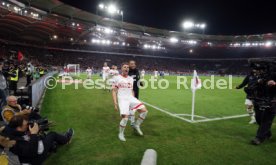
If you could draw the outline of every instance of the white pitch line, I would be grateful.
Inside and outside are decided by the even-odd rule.
[[[175,114],[173,115],[180,116],[187,116],[191,117],[191,114]],[[196,115],[193,116],[195,117],[205,119],[209,119],[207,117]]]
[[[198,120],[194,121],[194,123],[205,122],[213,121],[224,120],[238,118],[250,116],[247,114],[243,114],[245,115],[237,115],[233,116],[221,117],[210,119],[206,119]]]
[[[195,123],[206,122],[213,121],[224,120],[238,118],[250,116],[247,114],[241,115],[229,116],[225,117],[211,118],[213,119],[208,118],[200,120],[190,121],[192,120],[187,119],[177,116],[178,115],[182,115],[180,114],[174,114],[160,108],[150,104],[143,101],[141,101],[145,104],[155,109],[167,114],[171,116],[182,120],[190,123]]]
[[[149,106],[155,109],[167,114],[171,116],[182,120],[190,123],[193,123],[193,121],[180,117],[174,114],[160,108],[150,104],[143,101],[142,102],[148,106]]]

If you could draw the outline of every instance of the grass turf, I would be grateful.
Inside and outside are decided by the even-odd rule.
[[[82,165],[93,164],[120,165],[124,164],[129,165],[136,165],[140,164],[144,151],[149,148],[155,149],[158,154],[158,165],[178,165],[186,164],[193,165],[210,164],[214,165],[219,164],[240,165],[263,164],[270,165],[275,164],[276,160],[275,154],[276,142],[275,138],[259,146],[253,146],[249,144],[250,139],[254,137],[257,126],[247,124],[249,119],[247,117],[243,118],[202,123],[192,124],[183,121],[169,116],[152,108],[148,107],[149,113],[148,117],[142,127],[145,137],[140,137],[134,134],[132,129],[128,126],[126,130],[126,135],[127,143],[120,142],[117,137],[118,129],[118,124],[120,120],[119,114],[114,111],[112,101],[111,93],[103,90],[87,90],[80,86],[78,90],[75,90],[73,85],[66,86],[66,90],[62,90],[60,83],[54,90],[47,90],[42,109],[43,116],[46,116],[58,124],[52,129],[59,132],[64,132],[67,128],[72,127],[75,129],[75,135],[71,144],[59,148],[57,152],[51,155],[45,164],[74,165],[78,164]],[[245,95],[242,91],[232,90],[206,90],[202,89],[197,91],[196,114],[211,117],[243,114],[245,113],[243,104]],[[145,101],[174,113],[190,113],[191,101],[191,90],[177,90],[175,87],[175,76],[166,77],[170,81],[171,87],[166,90],[153,90],[151,89],[141,90],[141,99]],[[241,82],[242,78],[233,78],[233,86]],[[275,125],[273,125],[273,131],[275,131]],[[204,79],[209,77],[200,77]]]

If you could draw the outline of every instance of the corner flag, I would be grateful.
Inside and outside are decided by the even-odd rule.
[[[202,86],[201,81],[198,76],[196,70],[194,70],[193,80],[192,78],[191,83],[191,89],[194,90],[201,89]]]
[[[202,86],[201,81],[198,76],[196,70],[194,70],[193,80],[192,78],[191,82],[192,96],[192,108],[191,121],[194,121],[194,117],[195,103],[195,94],[197,89],[201,89]]]

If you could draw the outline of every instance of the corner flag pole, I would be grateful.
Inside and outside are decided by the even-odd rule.
[[[194,117],[195,103],[195,97],[196,89],[192,89],[192,108],[191,121],[194,121]]]
[[[195,69],[194,72],[193,78],[191,82],[192,96],[192,108],[191,121],[194,121],[195,107],[195,98],[196,90],[201,88],[201,81],[197,75],[197,73]]]

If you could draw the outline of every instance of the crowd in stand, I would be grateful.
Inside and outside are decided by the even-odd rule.
[[[112,54],[89,52],[73,51],[65,50],[34,48],[19,46],[5,46],[0,49],[0,55],[10,56],[11,52],[20,50],[24,55],[25,61],[30,61],[34,66],[39,66],[42,64],[45,66],[53,66],[57,67],[62,68],[68,64],[79,64],[84,71],[87,67],[92,67],[96,70],[101,70],[103,63],[106,62],[110,65],[114,64],[118,65],[125,61],[133,59],[138,63],[139,68],[151,72],[155,70],[162,71],[169,73],[192,73],[195,68],[199,73],[206,74],[210,73],[215,74],[227,74],[242,75],[247,74],[248,70],[248,65],[247,60],[235,58],[230,60],[225,59],[214,59],[188,58],[184,58],[180,59],[176,58],[172,58],[168,55],[164,58],[148,56],[138,55]]]

